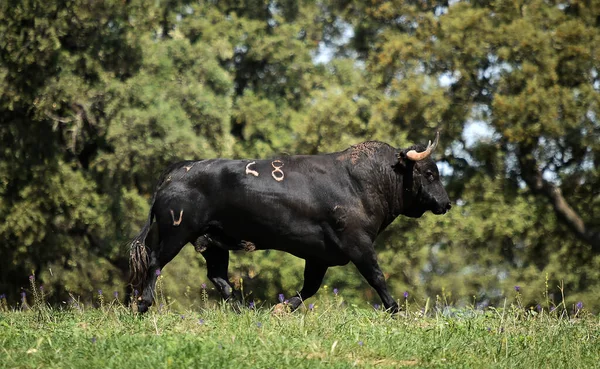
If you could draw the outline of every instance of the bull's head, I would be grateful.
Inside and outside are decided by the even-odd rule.
[[[437,132],[433,145],[430,140],[426,148],[421,145],[416,145],[407,149],[401,150],[398,154],[399,164],[404,168],[403,173],[403,185],[404,189],[403,200],[404,205],[403,214],[412,217],[419,217],[429,210],[436,214],[444,214],[452,207],[447,193],[441,182],[438,169],[435,163],[430,156],[437,146],[439,139],[439,132]]]

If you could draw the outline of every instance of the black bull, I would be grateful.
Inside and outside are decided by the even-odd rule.
[[[206,260],[208,277],[226,300],[238,294],[228,280],[229,250],[277,249],[305,259],[304,284],[299,294],[289,299],[288,305],[293,310],[318,291],[328,267],[347,264],[351,261],[379,295],[386,309],[396,313],[399,307],[388,291],[373,245],[377,236],[400,214],[411,217],[421,217],[427,210],[440,215],[450,210],[450,200],[440,180],[437,167],[429,155],[438,143],[438,134],[433,145],[416,145],[407,149],[397,149],[380,142],[366,142],[351,147],[344,151],[329,154],[282,156],[274,160],[237,160],[215,159],[180,162],[169,167],[161,176],[156,189],[147,223],[131,245],[131,285],[142,292],[138,302],[138,311],[145,312],[152,303],[157,273],[178,254],[184,245],[191,242]]]

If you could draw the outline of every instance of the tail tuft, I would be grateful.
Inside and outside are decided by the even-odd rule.
[[[143,284],[148,268],[149,262],[148,249],[146,245],[146,239],[151,229],[152,225],[149,221],[144,226],[139,235],[131,242],[130,249],[130,260],[129,258],[130,274],[129,283],[133,289],[139,290],[141,292],[143,289]]]

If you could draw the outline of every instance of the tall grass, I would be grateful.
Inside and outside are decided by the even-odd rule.
[[[114,298],[100,293],[94,307],[85,305],[75,300],[61,308],[50,308],[42,299],[22,309],[9,309],[5,302],[0,301],[0,368],[140,368],[144,367],[217,368],[320,368],[372,367],[395,368],[401,367],[530,368],[587,368],[600,367],[600,319],[585,311],[583,307],[533,308],[526,308],[520,305],[519,295],[500,308],[454,308],[441,298],[421,304],[411,300],[407,293],[401,302],[406,311],[395,317],[367,305],[359,306],[344,302],[343,295],[336,291],[293,313],[275,314],[270,306],[257,306],[236,312],[225,303],[217,304],[204,300],[203,307],[192,310],[174,311],[164,299],[146,315],[140,316]]]

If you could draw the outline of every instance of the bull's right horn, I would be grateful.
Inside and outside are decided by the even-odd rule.
[[[435,139],[433,144],[432,146],[431,141],[429,141],[426,149],[422,152],[418,152],[415,150],[411,150],[406,153],[406,157],[411,160],[414,161],[419,161],[424,159],[428,157],[433,151],[437,147],[439,140],[439,131],[437,131]]]

